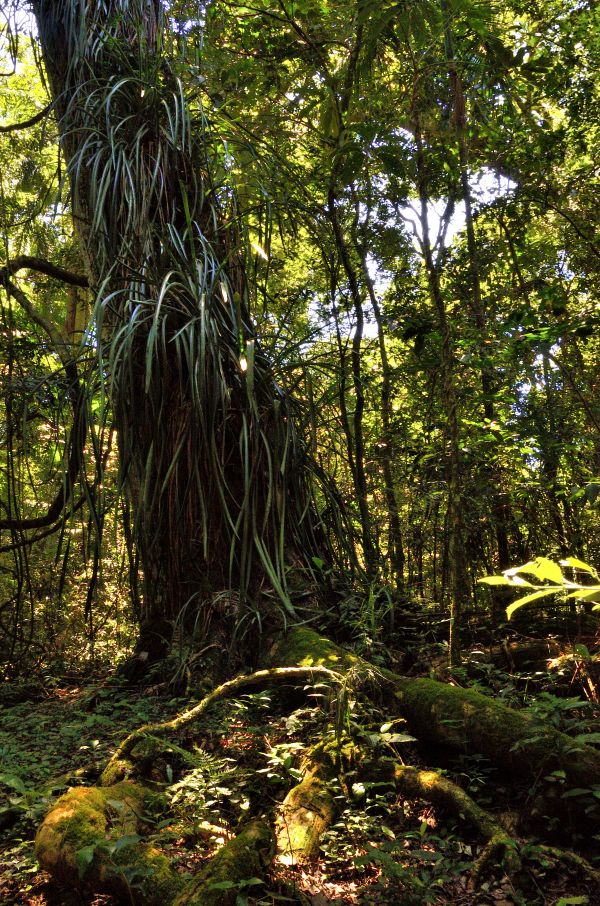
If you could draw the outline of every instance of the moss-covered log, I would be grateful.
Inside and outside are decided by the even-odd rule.
[[[335,671],[353,669],[375,679],[375,683],[385,688],[388,700],[407,721],[414,735],[422,741],[450,746],[461,751],[482,754],[499,767],[529,778],[538,778],[541,773],[560,768],[565,772],[567,786],[585,788],[600,784],[600,752],[550,727],[537,726],[528,715],[500,704],[491,697],[472,690],[453,686],[431,679],[402,677],[390,671],[376,668],[309,629],[302,627],[293,629],[272,647],[269,660],[272,666],[326,666]]]
[[[238,894],[251,879],[263,879],[273,857],[275,842],[272,828],[264,820],[255,820],[250,823],[234,838],[225,844],[202,872],[176,899],[173,906],[235,906]]]
[[[40,865],[70,887],[88,886],[98,891],[112,893],[135,906],[164,906],[171,903],[182,887],[182,883],[172,870],[169,859],[155,847],[141,841],[144,815],[150,805],[148,791],[133,782],[123,782],[103,789],[80,787],[72,788],[59,798],[44,820],[36,836],[35,849]]]

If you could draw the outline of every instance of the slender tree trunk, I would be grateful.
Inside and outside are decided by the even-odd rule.
[[[454,44],[448,0],[441,0],[441,8],[444,20],[445,51],[453,103],[453,121],[458,149],[461,195],[465,210],[465,224],[467,240],[470,286],[471,290],[470,303],[477,332],[479,357],[481,362],[480,375],[485,419],[490,423],[496,420],[497,415],[493,399],[494,378],[486,341],[488,333],[486,313],[481,291],[481,280],[471,190],[469,182],[469,154],[466,130],[466,106],[462,82],[455,58]],[[493,464],[486,469],[489,475],[488,486],[491,515],[496,537],[497,553],[497,568],[501,570],[508,568],[510,561],[508,533],[509,503],[507,496],[502,490],[503,480],[499,471]],[[501,591],[495,598],[495,611],[500,613],[506,602]]]
[[[441,400],[446,422],[446,446],[445,453],[448,502],[447,506],[450,613],[449,661],[452,666],[459,664],[461,657],[460,632],[461,617],[464,605],[469,598],[469,587],[464,532],[463,466],[460,448],[457,383],[454,360],[454,345],[451,326],[448,319],[438,268],[434,260],[430,234],[428,206],[429,198],[425,150],[418,112],[413,104],[413,130],[417,147],[416,162],[420,210],[422,252],[429,290],[441,335],[440,358]]]
[[[352,421],[354,449],[354,480],[359,511],[366,573],[373,578],[377,569],[377,557],[375,549],[368,500],[368,487],[365,464],[364,417],[365,401],[362,365],[362,344],[364,329],[364,312],[358,276],[350,252],[339,217],[334,189],[330,187],[328,198],[328,213],[333,229],[336,244],[348,282],[356,321],[352,341],[350,355],[355,407]]]
[[[396,493],[393,468],[395,447],[392,425],[392,379],[381,308],[368,268],[366,238],[367,220],[362,225],[362,237],[355,236],[355,242],[362,266],[363,277],[376,322],[378,347],[380,356],[382,377],[381,386],[382,450],[381,459],[384,481],[384,490],[389,526],[388,558],[390,563],[392,577],[397,588],[402,591],[404,584],[405,557],[400,512]]]

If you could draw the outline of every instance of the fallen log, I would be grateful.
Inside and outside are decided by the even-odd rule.
[[[552,770],[559,769],[565,773],[565,788],[587,788],[600,784],[600,752],[551,727],[541,728],[525,713],[512,709],[477,691],[449,685],[434,679],[404,677],[385,669],[377,668],[306,627],[294,627],[270,649],[269,662],[271,666],[293,665],[308,667],[325,666],[337,672],[351,669],[385,692],[389,708],[395,708],[406,719],[413,734],[421,741],[450,747],[463,752],[480,754],[505,770],[533,780]]]

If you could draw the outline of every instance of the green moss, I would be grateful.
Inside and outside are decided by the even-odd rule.
[[[271,827],[262,820],[254,820],[237,836],[222,847],[199,877],[193,881],[176,900],[173,906],[235,906],[239,889],[237,885],[245,880],[263,876],[274,851],[274,837]],[[234,886],[224,889],[212,886],[232,882]]]
[[[126,894],[129,899],[144,906],[169,906],[181,891],[184,882],[173,871],[170,860],[155,846],[139,842],[123,847],[108,860],[104,860],[100,875],[101,885],[121,895]]]
[[[111,759],[102,773],[100,779],[101,786],[105,787],[109,787],[114,785],[133,776],[135,772],[135,764],[131,759],[126,758]]]
[[[96,788],[72,788],[59,798],[45,819],[37,833],[35,841],[36,856],[42,866],[59,877],[69,877],[78,871],[77,852],[83,848],[94,845],[105,838],[107,819],[105,812],[105,799],[101,791]]]
[[[155,797],[141,785],[124,781],[110,787],[100,788],[73,788],[62,796],[48,814],[37,834],[35,846],[40,864],[60,879],[76,887],[82,880],[102,890],[115,893],[129,902],[143,906],[168,906],[180,891],[181,883],[174,873],[166,856],[153,846],[135,840],[124,846],[119,846],[119,840],[139,835],[145,809]]]
[[[478,692],[455,687],[431,679],[409,679],[396,677],[396,695],[402,712],[407,719],[413,732],[421,739],[432,742],[443,742],[457,748],[486,755],[495,763],[524,775],[537,776],[541,770],[559,767],[564,770],[570,785],[584,787],[600,783],[600,753],[586,746],[578,744],[571,738],[552,728],[541,728],[533,723],[528,715],[509,708]]]
[[[288,793],[282,807],[280,817],[277,823],[277,835],[279,859],[286,864],[299,864],[308,862],[317,857],[321,836],[332,822],[334,813],[334,801],[331,794],[317,773],[308,773],[301,782]]]
[[[306,627],[293,627],[282,639],[278,641],[271,652],[270,661],[276,666],[325,666],[331,669],[342,666],[348,667],[360,661],[357,657],[337,647],[329,640],[319,635]]]
[[[436,680],[405,678],[384,669],[377,671],[395,690],[400,712],[407,720],[411,730],[419,739],[485,755],[494,763],[530,777],[555,766],[564,770],[570,786],[586,788],[600,783],[600,752],[589,746],[575,744],[573,739],[551,728],[543,729],[536,727],[527,715],[497,703],[490,697],[474,691],[447,685]],[[306,627],[294,627],[273,648],[270,659],[275,666],[322,665],[348,668],[366,663],[356,656],[345,651]]]

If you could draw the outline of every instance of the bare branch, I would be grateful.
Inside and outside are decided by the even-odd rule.
[[[19,130],[29,128],[35,125],[45,118],[52,109],[53,104],[49,103],[46,107],[28,119],[24,121],[7,125],[0,126],[0,133],[8,133]]]
[[[40,258],[22,255],[10,260],[7,265],[0,269],[0,284],[6,285],[6,282],[20,270],[25,269],[33,270],[51,277],[68,284],[83,287],[88,287],[89,283],[86,276],[71,272],[66,269]]]

